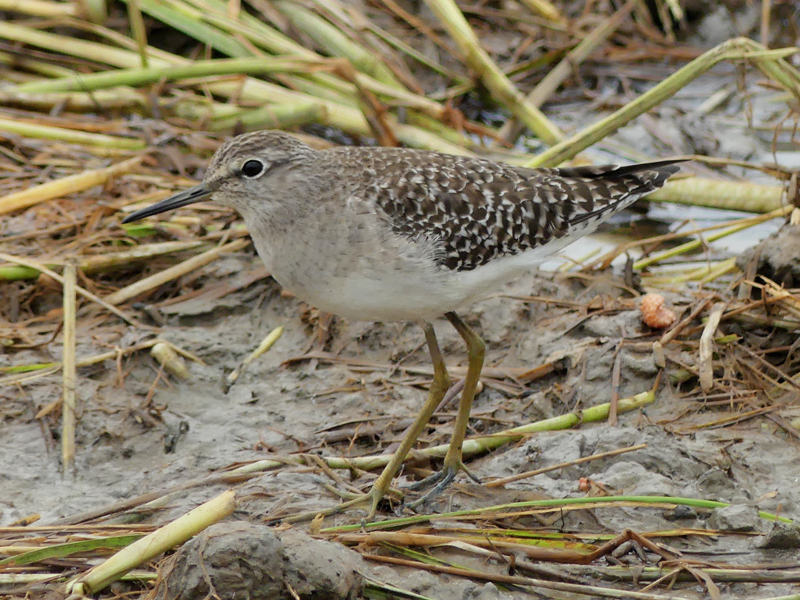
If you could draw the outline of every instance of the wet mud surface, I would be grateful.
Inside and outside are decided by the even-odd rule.
[[[58,388],[51,379],[29,386],[11,407],[19,412],[0,429],[0,479],[4,493],[0,499],[0,516],[6,524],[36,512],[45,524],[143,494],[201,479],[215,470],[280,454],[301,453],[349,456],[373,454],[400,438],[402,430],[424,401],[427,378],[390,365],[429,367],[421,329],[413,324],[385,324],[333,321],[322,333],[303,303],[283,295],[275,282],[266,279],[221,300],[191,305],[187,316],[174,310],[161,336],[198,355],[206,364],[189,363],[190,377],[184,381],[167,376],[154,385],[159,365],[144,353],[121,362],[124,384],[120,386],[114,360],[80,377],[77,476],[66,480],[60,475],[58,445],[32,416]],[[651,406],[619,416],[619,425],[585,423],[572,430],[539,433],[469,461],[469,469],[486,481],[644,442],[644,450],[554,471],[492,490],[470,483],[463,477],[425,511],[434,512],[468,509],[527,499],[580,497],[579,480],[586,477],[611,494],[679,496],[731,502],[737,509],[732,516],[708,510],[667,511],[649,508],[595,508],[562,514],[550,513],[520,525],[558,530],[616,534],[626,529],[649,531],[683,528],[741,531],[749,535],[668,539],[669,545],[705,560],[748,563],[791,562],[799,559],[797,549],[760,549],[760,543],[773,524],[757,517],[757,509],[798,518],[797,491],[800,480],[800,445],[770,421],[754,419],[706,430],[697,426],[736,413],[736,406],[706,408],[665,377]],[[493,378],[476,399],[469,434],[481,435],[610,401],[616,353],[622,339],[618,396],[624,398],[652,388],[659,370],[643,342],[657,338],[642,324],[637,302],[598,294],[615,276],[597,280],[593,291],[563,276],[544,273],[520,279],[497,296],[475,305],[463,315],[487,341],[487,367],[511,373],[560,358],[565,368],[524,386],[510,378]],[[257,523],[300,511],[320,509],[340,502],[324,485],[339,487],[320,469],[286,466],[240,484],[238,521]],[[362,570],[373,578],[437,598],[512,597],[518,592],[456,577],[368,563]],[[168,501],[135,514],[148,522],[164,524],[228,486],[201,486],[168,496]],[[283,325],[285,334],[225,392],[224,379],[272,328]],[[436,325],[449,368],[466,364],[460,339],[444,320]],[[449,406],[436,416],[419,447],[447,442],[456,407]],[[256,268],[257,257],[239,256],[223,260],[219,268]],[[325,520],[326,526],[359,522],[364,513],[357,510]],[[735,598],[754,590],[754,584],[734,584],[725,591]],[[791,584],[770,584],[758,596],[790,592]],[[704,597],[699,584],[680,589],[683,597]],[[84,353],[100,351],[100,344],[83,335]],[[349,485],[366,488],[372,475],[352,481],[342,472]],[[296,360],[306,354],[338,357],[339,363],[317,358]],[[415,479],[409,471],[398,480],[400,489]],[[548,302],[522,300],[504,295],[549,298]],[[687,304],[675,295],[669,299],[678,310]],[[458,560],[477,561],[452,550]],[[348,430],[338,443],[334,432]],[[356,435],[360,426],[370,435]]]
[[[184,380],[159,372],[159,364],[145,352],[79,370],[76,475],[61,476],[58,403],[61,388],[58,374],[0,392],[0,525],[7,525],[36,513],[45,525],[147,494],[198,481],[219,470],[280,455],[362,456],[380,453],[397,441],[424,401],[430,364],[421,328],[414,324],[329,321],[295,298],[285,296],[274,281],[263,278],[217,300],[196,298],[162,307],[161,337],[201,358],[204,364],[188,361],[189,377]],[[548,472],[492,490],[469,482],[463,475],[426,511],[432,514],[542,498],[577,498],[592,494],[680,496],[733,503],[729,509],[621,507],[547,512],[516,521],[512,526],[599,535],[625,531],[712,530],[737,534],[691,535],[658,539],[689,559],[723,564],[796,565],[800,560],[794,530],[784,531],[757,515],[759,510],[799,519],[800,442],[774,421],[762,416],[736,420],[748,408],[718,395],[710,401],[696,391],[697,378],[675,380],[677,367],[697,362],[696,334],[692,343],[671,345],[670,366],[660,379],[654,404],[619,416],[619,424],[583,423],[573,429],[535,434],[468,461],[469,470],[486,481],[643,443],[643,450]],[[462,313],[487,343],[486,368],[492,370],[474,404],[468,435],[473,438],[651,390],[659,375],[651,344],[662,335],[643,326],[637,300],[620,292],[625,283],[619,270],[597,275],[531,273]],[[321,468],[286,465],[239,484],[240,505],[234,517],[180,551],[201,553],[213,546],[220,561],[195,559],[212,570],[210,582],[225,581],[250,538],[258,560],[249,573],[252,590],[265,585],[265,566],[276,560],[284,567],[284,583],[310,567],[291,558],[291,532],[263,528],[282,516],[336,505],[341,500],[329,489],[368,488],[376,474],[339,473],[337,482]],[[714,120],[691,110],[731,78],[732,66],[689,87],[664,108],[665,120],[639,122],[624,128],[613,138],[652,157],[693,152],[758,161],[773,160],[772,132],[743,133],[742,102],[735,100]],[[333,597],[353,597],[366,577],[441,600],[531,597],[511,586],[365,561],[336,541],[338,560],[354,573]],[[167,523],[233,485],[197,485],[109,519],[113,522]],[[131,328],[99,329],[79,319],[77,355],[88,356],[150,338],[151,331]],[[236,282],[263,268],[252,251],[217,260],[192,275],[195,282]],[[717,335],[739,334],[745,347],[796,346],[796,333],[723,321]],[[719,583],[724,598],[763,598],[796,592],[796,583]],[[533,578],[550,569],[552,578],[637,589],[610,572],[598,583],[599,572],[539,563]],[[435,324],[447,364],[454,374],[467,363],[461,339],[444,320]],[[595,107],[566,98],[560,104],[559,125],[575,130],[599,117]],[[0,356],[2,366],[31,364],[60,359],[60,342]],[[226,378],[272,329],[284,326],[282,337],[227,390]],[[421,438],[419,448],[448,442],[455,413],[453,404],[439,412]],[[439,554],[468,567],[508,573],[508,565],[450,548]],[[171,569],[179,587],[205,598],[209,581],[180,567],[180,555]],[[709,593],[696,581],[652,591],[682,598],[707,598]],[[668,303],[683,317],[702,295],[688,287],[684,293],[665,293]],[[744,245],[735,237],[708,250],[700,260],[725,258]],[[401,490],[439,463],[419,461],[395,482]],[[536,381],[520,381],[516,374],[555,361],[560,368]],[[689,218],[686,207],[667,206],[650,209],[667,222]],[[365,512],[357,509],[326,520],[324,526],[358,524]],[[796,391],[780,411],[786,423],[800,419]],[[652,564],[653,555],[631,552],[616,558],[623,564]],[[800,165],[794,146],[780,147],[782,163]],[[597,162],[617,161],[606,148],[590,150]],[[566,593],[536,589],[544,597],[573,597]],[[322,577],[330,563],[327,558],[313,574]],[[434,531],[453,526],[433,518]],[[783,254],[772,247],[762,260]],[[395,516],[385,507],[379,518]],[[686,167],[702,174],[706,166]],[[723,364],[715,376],[728,376]],[[61,303],[60,289],[50,300]]]

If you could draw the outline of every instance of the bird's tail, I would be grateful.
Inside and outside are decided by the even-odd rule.
[[[601,221],[616,212],[628,206],[643,196],[663,186],[668,178],[680,170],[678,163],[686,161],[683,159],[673,159],[636,164],[627,166],[607,165],[552,169],[561,177],[573,181],[576,188],[585,186],[589,188],[594,205],[572,215],[569,220],[571,225],[592,221]]]

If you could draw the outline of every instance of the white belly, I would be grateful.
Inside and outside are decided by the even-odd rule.
[[[417,269],[398,269],[387,263],[372,265],[372,269],[361,269],[338,277],[320,278],[310,284],[292,276],[281,277],[281,273],[274,273],[276,280],[299,298],[320,309],[353,320],[384,321],[431,321],[496,292],[500,286],[529,271],[547,257],[543,252],[529,251],[519,255],[501,258],[470,271],[454,272],[444,268],[416,265]]]
[[[299,298],[324,311],[339,315],[351,320],[386,321],[430,321],[463,304],[463,292],[453,285],[449,277],[432,277],[425,273],[414,276],[391,270],[376,269],[369,272],[359,272],[329,279],[322,284],[318,281],[309,286],[289,276],[284,283],[280,273],[274,275],[277,281]]]
[[[571,240],[566,239],[512,256],[502,257],[469,271],[452,271],[437,264],[433,259],[433,247],[422,242],[406,240],[395,236],[377,235],[362,229],[355,235],[334,237],[324,230],[315,231],[316,237],[313,241],[288,238],[278,239],[273,235],[253,236],[257,249],[273,276],[282,286],[302,300],[321,310],[353,320],[380,321],[430,321],[498,291],[499,286],[530,270]],[[247,222],[252,232],[257,223]]]

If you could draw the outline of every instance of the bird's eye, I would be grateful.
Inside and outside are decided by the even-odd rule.
[[[242,166],[241,169],[242,174],[249,178],[253,178],[257,177],[262,174],[265,168],[264,164],[262,161],[254,159],[247,160]]]

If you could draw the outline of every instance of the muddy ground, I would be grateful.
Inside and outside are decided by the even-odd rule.
[[[3,391],[0,440],[0,523],[7,525],[37,512],[43,524],[204,477],[215,470],[279,454],[302,453],[355,456],[377,453],[396,439],[424,401],[427,378],[385,365],[429,366],[421,328],[412,324],[350,323],[337,319],[321,334],[318,316],[297,299],[283,295],[277,283],[267,278],[214,301],[192,300],[164,307],[161,336],[200,357],[205,364],[190,363],[186,381],[165,375],[155,386],[158,364],[146,354],[104,363],[81,371],[77,391],[80,402],[76,477],[65,479],[60,474],[57,418],[34,416],[60,396],[58,375]],[[648,531],[684,528],[744,529],[747,535],[673,538],[666,541],[692,558],[742,564],[797,564],[799,551],[758,548],[771,523],[756,517],[756,508],[799,519],[800,443],[765,417],[716,428],[698,429],[701,424],[738,413],[738,404],[705,407],[699,396],[687,397],[697,380],[679,385],[663,377],[653,405],[620,416],[618,426],[585,423],[573,430],[537,434],[469,462],[471,471],[487,480],[640,443],[649,444],[644,450],[544,474],[490,491],[459,479],[429,511],[493,505],[517,499],[580,497],[579,479],[585,476],[613,493],[682,496],[731,502],[738,508],[729,515],[690,510],[679,521],[669,520],[662,509],[612,508],[570,513],[549,526],[560,530],[615,534],[625,529]],[[568,368],[521,387],[512,379],[503,379],[503,390],[488,385],[476,399],[469,435],[483,434],[610,401],[615,353],[622,338],[619,396],[623,398],[651,389],[659,373],[647,344],[659,336],[643,326],[636,301],[619,299],[619,290],[608,281],[621,282],[619,270],[589,282],[562,275],[532,273],[497,293],[575,301],[578,306],[497,296],[471,306],[463,315],[487,342],[487,367],[532,368],[558,357],[569,357]],[[718,141],[711,153],[758,161],[773,157],[769,131],[758,137],[732,126],[740,105],[713,121],[670,120],[624,128],[614,139],[653,156],[671,152],[651,139],[669,129],[675,153],[699,150],[694,144]],[[333,483],[321,470],[286,466],[241,484],[241,505],[234,519],[257,523],[294,512],[328,507],[340,501],[323,485]],[[531,597],[523,593],[468,579],[359,562],[358,569],[377,580],[438,599]],[[169,497],[169,503],[134,517],[155,524],[168,522],[229,486],[204,486]],[[120,327],[115,334],[94,335],[91,327],[79,321],[79,357],[144,340],[151,332]],[[241,252],[203,268],[199,281],[232,281],[261,267],[253,252]],[[226,392],[224,378],[278,325],[286,328],[280,340]],[[747,584],[720,584],[724,598],[760,598],[796,592],[794,584]],[[732,76],[730,68],[665,105],[667,111],[695,103]],[[446,322],[436,324],[448,366],[466,364],[461,340]],[[60,358],[60,343],[0,357],[2,364],[27,364]],[[447,442],[454,413],[452,405],[436,417],[420,446]],[[359,424],[375,427],[371,436],[329,444],[329,432]],[[318,359],[294,360],[311,350],[378,365],[370,370]],[[724,322],[719,334],[739,333],[754,344],[773,333]],[[670,593],[683,598],[709,597],[699,583],[679,584]],[[668,301],[679,310],[698,301],[688,288],[684,294],[667,294]],[[328,520],[328,524],[357,523],[364,513],[356,510]],[[451,549],[450,555],[464,564],[487,564]],[[581,126],[567,110],[558,121],[567,129]],[[686,347],[679,356],[691,365],[696,359],[696,351]],[[786,338],[774,345],[791,345],[797,336],[779,333]],[[364,477],[350,483],[366,489],[371,479]],[[787,421],[800,415],[789,409],[781,413]],[[403,489],[413,478],[406,474],[397,483]],[[587,110],[582,117],[588,122],[597,115]],[[544,597],[570,597],[541,590]],[[689,130],[703,139],[683,135]]]
[[[80,377],[78,392],[81,402],[77,475],[72,481],[61,479],[56,441],[48,438],[33,413],[54,394],[52,381],[30,386],[15,404],[20,414],[2,427],[2,521],[7,524],[36,511],[46,523],[200,477],[231,464],[262,459],[273,453],[307,452],[355,456],[375,452],[398,436],[390,427],[416,413],[425,396],[420,377],[380,369],[357,373],[344,365],[315,360],[284,363],[303,354],[319,333],[301,319],[307,309],[296,299],[282,296],[276,283],[268,279],[219,301],[176,306],[162,336],[200,356],[207,365],[189,364],[190,379],[159,384],[152,394],[157,364],[143,355],[124,362],[125,383],[119,387],[113,360]],[[506,490],[480,490],[460,479],[431,510],[469,508],[528,498],[580,496],[578,478],[587,476],[615,493],[682,496],[720,500],[747,507],[745,528],[766,533],[772,525],[755,517],[755,508],[798,518],[799,445],[769,421],[753,420],[728,427],[703,431],[692,426],[729,414],[725,407],[701,412],[698,400],[684,400],[672,384],[661,385],[653,406],[620,416],[620,425],[586,424],[574,430],[539,434],[468,463],[475,474],[485,478],[504,476],[642,442],[649,444],[645,450],[545,474],[507,486]],[[621,337],[633,339],[649,334],[633,301],[594,316],[544,303],[497,297],[474,305],[464,316],[488,342],[488,367],[534,367],[558,355],[572,355],[570,369],[530,384],[517,397],[488,387],[476,398],[470,434],[485,433],[609,401],[615,349]],[[277,514],[325,507],[338,502],[321,484],[332,482],[318,470],[286,468],[267,473],[243,485],[238,519],[260,521]],[[335,320],[326,348],[339,356],[380,364],[428,365],[421,330],[412,324],[349,323]],[[626,528],[645,531],[683,527],[706,528],[708,515],[692,512],[678,523],[666,520],[661,510],[614,508],[576,513],[554,527],[614,534]],[[495,586],[365,563],[373,578],[437,598],[510,597]],[[668,543],[709,559],[757,563],[798,560],[797,551],[757,550],[760,537],[722,537],[715,540],[675,539]],[[652,388],[657,372],[651,353],[622,349],[621,398]],[[588,300],[575,283],[547,274],[523,278],[504,293]],[[286,329],[280,340],[225,394],[221,380],[257,345],[264,333],[281,324]],[[352,444],[325,445],[321,431],[367,418],[385,433]],[[162,524],[220,492],[221,487],[204,487],[174,497],[146,520]],[[456,334],[442,321],[436,325],[449,366],[464,364],[463,348]],[[216,277],[258,267],[256,256],[229,257],[211,267]],[[737,584],[726,590],[726,597],[765,596],[790,592],[790,585],[753,589],[753,584]],[[424,444],[441,443],[447,439],[454,410],[448,407],[425,436]],[[356,511],[328,520],[330,524],[356,522],[363,513]],[[696,584],[680,590],[683,597],[705,597]]]

